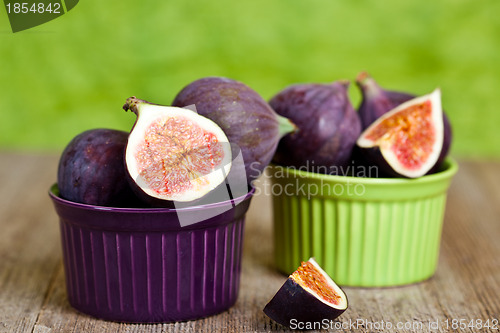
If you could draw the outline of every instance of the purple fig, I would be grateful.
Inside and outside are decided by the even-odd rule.
[[[186,107],[194,104],[198,113],[210,119],[220,126],[227,136],[230,143],[238,146],[241,150],[248,184],[258,178],[272,159],[279,141],[282,136],[295,130],[295,126],[289,120],[279,116],[257,92],[239,81],[221,77],[208,77],[194,81],[182,89],[175,98],[171,105],[181,107]]]
[[[127,180],[124,159],[125,148],[127,143],[128,133],[121,131],[109,129],[92,129],[84,132],[73,138],[64,150],[60,158],[58,169],[58,186],[60,196],[67,200],[91,205],[124,207],[131,206],[140,206],[141,202],[135,196]]]
[[[361,131],[360,119],[351,104],[347,92],[349,83],[339,81],[328,84],[298,84],[287,87],[272,98],[269,103],[278,114],[291,120],[299,128],[296,132],[286,135],[280,142],[273,161],[281,165],[305,168],[312,172],[331,174],[341,174],[344,166],[349,163],[354,145]]]
[[[361,90],[362,100],[358,109],[358,113],[361,120],[363,130],[367,129],[369,126],[383,115],[403,103],[416,97],[416,95],[408,93],[383,89],[368,73],[362,72],[357,76],[356,83]],[[443,109],[443,123],[444,127],[443,136],[443,145],[438,159],[436,163],[428,173],[433,173],[439,170],[439,168],[449,152],[452,140],[452,129],[448,118]]]

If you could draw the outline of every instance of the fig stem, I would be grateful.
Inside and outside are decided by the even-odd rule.
[[[123,106],[123,109],[126,111],[130,111],[138,115],[138,104],[145,102],[139,99],[137,99],[134,95],[126,100],[126,102]]]
[[[375,97],[382,93],[382,89],[381,88],[377,83],[367,72],[363,71],[358,75],[356,79],[356,83],[367,96]]]
[[[146,104],[153,105],[159,105],[161,104],[152,103],[145,100],[139,99],[134,96],[132,96],[125,101],[127,102],[123,105],[123,109],[126,111],[130,111],[129,110],[137,115],[138,115],[140,105]]]
[[[290,133],[294,132],[298,129],[296,125],[289,119],[285,117],[278,115],[277,114],[277,118],[279,125],[279,132],[280,138]]]
[[[360,84],[364,83],[365,80],[371,77],[370,76],[366,71],[362,71],[364,72],[359,73],[357,77],[356,78],[356,83],[360,85]]]
[[[350,81],[346,79],[342,79],[342,80],[335,81],[337,82],[343,86],[346,90],[350,87],[350,83],[351,83]]]

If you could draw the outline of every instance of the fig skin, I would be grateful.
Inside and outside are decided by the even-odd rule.
[[[294,130],[294,125],[288,120],[278,116],[275,112],[259,94],[243,83],[232,79],[220,77],[207,77],[195,81],[189,84],[180,91],[174,99],[172,105],[180,107],[186,107],[194,104],[198,113],[212,120],[222,128],[231,143],[238,145],[242,152],[247,181],[249,183],[258,178],[271,160],[276,150],[280,138],[285,134]]]
[[[363,131],[367,128],[376,120],[384,114],[403,103],[418,96],[416,95],[404,92],[383,89],[367,72],[361,72],[356,79],[356,83],[360,90],[362,95],[362,100],[358,110],[362,125]],[[444,129],[443,146],[439,157],[435,165],[427,174],[436,173],[449,153],[452,141],[452,130],[450,122],[443,109],[443,123]],[[355,158],[357,163],[362,165],[371,164],[373,158],[377,159],[377,163],[384,163],[378,159],[381,157],[375,152],[369,154],[370,156],[363,157],[363,153],[359,154],[356,151]],[[384,175],[399,177],[396,174],[389,172]]]
[[[276,322],[286,327],[290,327],[292,318],[299,322],[321,322],[326,319],[333,320],[340,316],[347,309],[340,309],[331,307],[327,305],[307,291],[290,277],[286,281],[271,300],[265,307],[263,311],[270,318]]]
[[[277,164],[299,168],[305,167],[312,172],[332,174],[340,174],[342,169],[350,163],[352,153],[355,143],[361,132],[361,122],[349,99],[347,92],[350,83],[343,81],[339,81],[328,84],[297,84],[289,86],[273,97],[268,104],[279,114],[290,119],[299,128],[296,132],[286,135],[280,142],[273,160]]]
[[[393,109],[399,105],[407,101],[416,97],[417,96],[408,93],[396,91],[386,90],[380,87],[376,81],[366,72],[361,72],[356,79],[356,83],[360,90],[362,95],[362,100],[358,109],[358,113],[361,120],[363,131],[367,128],[375,121],[387,112]]]
[[[59,161],[57,177],[60,196],[67,200],[80,203],[102,206],[115,207],[137,207],[142,206],[141,201],[134,194],[127,180],[127,174],[124,162],[124,153],[128,136],[128,132],[110,129],[92,129],[79,134],[71,140],[64,150]]]
[[[355,157],[360,159],[364,166],[368,167],[373,166],[377,166],[377,173],[376,178],[408,178],[400,174],[395,171],[384,158],[379,148],[380,147],[363,148],[356,146]],[[375,178],[372,174],[370,177]]]
[[[322,323],[323,320],[333,320],[342,314],[348,307],[348,300],[343,290],[335,284],[335,283],[317,263],[314,258],[310,258],[307,263],[302,262],[301,266],[293,273],[288,278],[271,300],[263,310],[266,315],[283,326],[290,327],[292,319],[303,323],[310,322]],[[299,272],[300,268],[309,265],[313,266],[325,279],[330,281],[328,287],[321,283],[321,279],[317,280],[314,276],[308,283],[316,284],[316,288],[332,288],[341,301],[337,304],[321,300],[305,288],[295,279],[308,274],[303,271]]]

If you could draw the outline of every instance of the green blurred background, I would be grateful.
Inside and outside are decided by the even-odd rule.
[[[0,124],[0,150],[60,151],[73,136],[87,129],[101,127],[130,130],[135,116],[120,109],[126,98],[132,95],[162,104],[169,104],[180,89],[193,80],[206,76],[226,76],[245,82],[267,99],[289,84],[300,82],[326,82],[341,79],[354,79],[360,71],[367,70],[383,87],[423,94],[440,85],[443,93],[443,104],[451,119],[455,135],[452,154],[462,157],[500,157],[500,110],[500,0],[397,1],[361,0],[339,1],[324,0],[180,1],[82,0],[73,10],[51,22],[29,30],[12,34],[4,8],[0,9],[0,90],[2,120]],[[353,84],[350,91],[354,105],[358,105],[361,96]]]

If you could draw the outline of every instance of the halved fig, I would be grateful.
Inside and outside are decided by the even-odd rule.
[[[293,319],[297,322],[320,322],[326,319],[333,320],[342,314],[348,308],[348,301],[346,296],[342,289],[338,286],[318,264],[312,257],[306,262],[302,262],[300,267],[291,275],[263,310],[268,317],[280,324],[290,328]]]
[[[392,110],[384,114],[368,127],[357,140],[357,144],[367,155],[370,160],[384,171],[393,175],[414,178],[425,175],[437,162],[443,147],[443,133],[444,129],[440,89],[436,90],[430,94],[415,98],[401,104]]]
[[[361,72],[356,79],[356,83],[360,89],[362,100],[358,109],[358,113],[363,126],[363,130],[365,129],[385,113],[393,109],[403,103],[418,96],[410,93],[385,89],[378,84],[367,72]],[[432,173],[437,172],[450,151],[453,136],[452,131],[451,124],[443,108],[443,122],[444,126],[443,141],[443,147],[436,165],[427,173]]]
[[[189,109],[152,104],[146,101],[131,97],[122,108],[132,111],[137,115],[137,119],[129,136],[125,153],[125,160],[127,169],[130,176],[143,198],[157,206],[162,206],[162,201],[167,206],[171,206],[171,201],[188,202],[199,199],[213,190],[224,181],[231,168],[231,150],[227,137],[221,128],[208,118],[201,116]],[[158,200],[148,200],[148,196]]]

